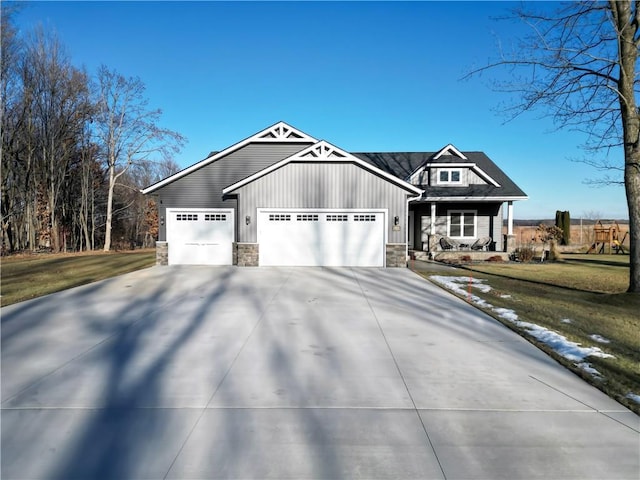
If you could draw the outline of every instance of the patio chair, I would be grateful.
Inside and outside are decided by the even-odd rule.
[[[481,237],[472,244],[471,247],[472,250],[487,250],[492,241],[492,237]]]
[[[459,242],[456,241],[446,236],[442,236],[439,240],[440,245],[443,250],[457,250],[460,246]]]

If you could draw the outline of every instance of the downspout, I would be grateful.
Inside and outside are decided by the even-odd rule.
[[[408,196],[407,198],[405,216],[404,225],[405,223],[405,257],[408,262],[409,256],[409,229],[408,225],[409,219],[409,203],[416,200],[420,199],[424,192],[422,190],[420,194],[413,197]],[[415,235],[415,224],[414,226],[414,237]],[[415,215],[413,221],[415,222]],[[413,243],[415,244],[415,238]]]

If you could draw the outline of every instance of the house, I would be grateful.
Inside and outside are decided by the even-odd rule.
[[[349,153],[326,141],[317,139],[283,122],[279,122],[221,151],[212,153],[201,161],[142,190],[144,194],[156,197],[160,222],[157,263],[259,266],[352,266],[395,267],[406,266],[408,249],[435,249],[438,235],[471,241],[482,235],[491,235],[495,240],[492,249],[505,248],[501,237],[502,205],[506,202],[512,220],[512,201],[527,198],[518,187],[482,153],[463,154],[450,145],[435,153]]]
[[[419,187],[423,192],[421,197],[411,202],[409,212],[408,245],[410,249],[434,252],[439,250],[438,241],[441,237],[446,236],[464,245],[471,245],[479,238],[490,237],[492,241],[488,249],[495,251],[511,251],[515,248],[513,230],[513,201],[528,199],[527,195],[483,152],[461,152],[454,146],[450,144],[436,152],[353,153],[358,157]],[[505,203],[507,208],[508,228],[507,236],[503,239],[502,230]]]

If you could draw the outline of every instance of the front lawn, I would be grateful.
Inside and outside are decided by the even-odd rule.
[[[486,262],[443,270],[434,264],[416,261],[418,273],[469,301],[509,327],[517,331],[560,362],[619,402],[640,414],[640,307],[640,295],[624,293],[628,280],[628,256],[587,255],[567,257],[564,263],[524,264],[493,264]]]
[[[23,255],[11,257],[3,257],[1,267],[1,305],[4,306],[89,283],[152,266],[155,262],[155,250],[139,250],[128,252],[92,252],[72,254],[55,254]]]

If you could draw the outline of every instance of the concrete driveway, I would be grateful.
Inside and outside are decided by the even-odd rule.
[[[405,269],[365,269],[156,267],[2,309],[2,454],[1,479],[173,479],[248,478],[297,479],[307,478],[472,479],[639,479],[640,418],[590,386],[497,322]]]

